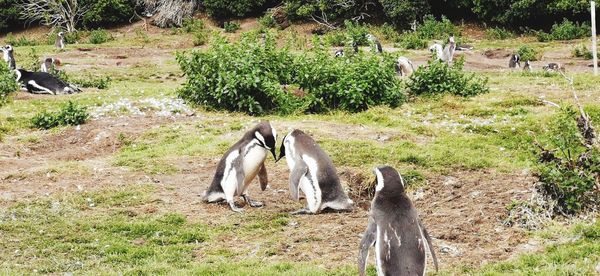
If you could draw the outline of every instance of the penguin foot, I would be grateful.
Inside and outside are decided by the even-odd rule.
[[[315,214],[309,210],[310,209],[304,208],[293,212],[291,212],[291,215],[298,215],[311,214]]]
[[[243,211],[243,209],[236,206],[234,202],[235,201],[229,201],[228,203],[232,211],[237,212],[238,212],[238,213]]]
[[[242,195],[242,196],[248,205],[255,208],[262,207],[264,206],[264,203],[260,201],[251,200],[248,196],[244,195]]]

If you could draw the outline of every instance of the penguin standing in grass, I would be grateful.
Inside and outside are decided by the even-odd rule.
[[[55,41],[55,47],[60,49],[64,49],[65,47],[64,38],[64,34],[63,32],[59,32]]]
[[[378,53],[383,53],[383,51],[382,46],[380,42],[375,36],[371,34],[367,34],[366,36],[369,42],[374,45],[375,49]]]
[[[32,72],[22,69],[14,70],[16,77],[17,82],[19,82],[26,88],[28,92],[36,94],[50,94],[54,95],[61,94],[71,94],[81,92],[80,89],[70,84],[68,84],[63,81],[55,76],[48,73],[42,72]]]
[[[3,47],[1,47],[1,49],[3,53],[3,58],[4,60],[8,65],[11,71],[16,69],[16,62],[14,57],[13,48],[11,45],[7,45]]]
[[[294,200],[299,200],[299,192],[302,191],[306,198],[308,204],[308,208],[304,208],[294,212],[291,214],[314,214],[328,208],[337,211],[351,211],[353,202],[348,197],[345,193],[342,187],[336,170],[331,159],[316,143],[311,137],[300,130],[296,129],[285,136],[281,145],[279,160],[285,156],[290,170],[290,189],[291,195]]]
[[[53,58],[46,58],[43,63],[42,63],[40,68],[40,72],[50,73],[53,72],[54,68],[54,64],[58,61]]]
[[[365,275],[366,265],[370,246],[375,246],[377,275],[425,275],[427,249],[431,252],[436,270],[438,266],[437,259],[433,249],[430,236],[421,222],[417,212],[405,192],[404,182],[402,178],[394,168],[387,166],[374,168],[376,179],[375,195],[372,202],[367,229],[363,236],[359,250],[358,266],[360,276]]]
[[[397,61],[396,66],[396,72],[401,76],[408,76],[412,75],[414,71],[414,67],[411,61],[407,58],[403,56],[400,56]]]
[[[203,196],[203,200],[208,203],[227,202],[232,210],[239,213],[243,210],[235,205],[235,197],[240,196],[252,207],[261,207],[265,204],[261,202],[251,200],[246,192],[249,185],[258,174],[258,176],[261,188],[264,192],[268,184],[267,172],[264,162],[269,150],[276,159],[275,150],[277,132],[268,121],[264,121],[245,133],[243,137],[228,150],[223,156],[218,165],[217,170],[210,186]]]
[[[520,55],[518,54],[513,54],[510,59],[509,62],[509,68],[520,68]]]

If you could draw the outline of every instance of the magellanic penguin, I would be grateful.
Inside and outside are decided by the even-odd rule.
[[[530,61],[528,60],[526,61],[525,62],[523,68],[523,70],[528,72],[532,71],[532,67]]]
[[[14,56],[13,48],[11,45],[7,45],[3,47],[2,46],[3,58],[5,62],[7,62],[8,65],[11,71],[16,69],[16,62]]]
[[[14,70],[16,77],[17,82],[19,82],[24,85],[28,92],[38,94],[50,94],[54,95],[59,94],[71,94],[81,92],[80,89],[70,84],[65,83],[65,82],[53,75],[48,73],[42,72],[32,72],[22,69]]]
[[[59,32],[55,41],[55,47],[60,49],[64,49],[65,47],[64,38],[64,34],[63,32]]]
[[[438,43],[435,43],[429,47],[429,51],[436,54],[436,59],[442,61],[446,61],[444,55],[444,49],[442,45]]]
[[[454,52],[455,54],[456,45],[455,40],[453,35],[449,37],[448,43],[444,49],[443,52],[443,61],[448,62],[446,63],[451,64],[453,62]]]
[[[509,68],[520,68],[520,55],[518,54],[513,54],[510,59],[509,62]]]
[[[374,46],[377,53],[383,53],[383,51],[382,46],[380,42],[375,36],[371,34],[367,34],[366,37],[369,42]]]
[[[55,60],[52,58],[46,58],[43,63],[42,63],[40,68],[40,72],[50,73],[53,71],[54,67]]]
[[[258,175],[261,188],[264,192],[268,184],[267,172],[264,162],[269,150],[276,159],[275,149],[277,133],[269,122],[265,121],[260,123],[245,133],[243,137],[226,152],[218,164],[216,172],[209,188],[204,193],[203,198],[204,202],[213,203],[226,201],[232,210],[238,212],[243,210],[235,205],[235,197],[240,196],[252,207],[262,207],[263,203],[258,201],[254,201],[249,198],[246,190],[254,178]]]
[[[411,76],[414,71],[414,67],[411,61],[407,58],[403,56],[400,56],[397,61],[396,68],[397,73],[401,76]]]
[[[335,57],[344,57],[344,50],[342,49],[338,49],[340,50],[336,50],[334,54]]]
[[[421,222],[417,212],[405,192],[404,182],[401,176],[394,168],[387,166],[374,168],[376,179],[375,195],[371,205],[371,209],[367,228],[360,243],[358,265],[360,275],[365,275],[366,264],[370,247],[375,246],[377,275],[424,275],[426,268],[427,248],[431,253],[436,270],[438,266],[437,259],[433,249],[430,236]]]
[[[335,167],[331,159],[317,144],[311,137],[300,130],[296,129],[285,136],[281,144],[279,160],[285,156],[290,172],[290,189],[291,195],[294,200],[299,200],[299,193],[301,190],[307,199],[308,208],[304,208],[292,213],[295,214],[314,214],[327,208],[337,211],[351,211],[353,208],[353,201],[348,198],[342,187]]]

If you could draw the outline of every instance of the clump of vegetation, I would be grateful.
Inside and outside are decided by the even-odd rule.
[[[285,48],[281,49],[276,48],[274,39],[268,34],[264,43],[254,34],[244,36],[240,42],[231,44],[226,42],[223,38],[218,38],[207,52],[193,52],[189,55],[179,55],[177,59],[188,79],[187,83],[179,90],[179,95],[186,100],[213,109],[221,109],[245,112],[250,114],[308,112],[322,112],[334,109],[340,109],[353,112],[366,109],[370,106],[387,104],[393,106],[400,104],[404,98],[400,88],[400,83],[395,76],[394,62],[391,57],[358,54],[337,58],[321,47],[315,47],[313,51],[296,54]]]
[[[64,40],[65,44],[74,44],[78,42],[81,38],[87,34],[87,32],[81,31],[76,31],[72,32],[64,32]],[[61,30],[59,29],[55,29],[48,37],[46,41],[47,46],[48,45],[54,45],[59,32],[61,32]]]
[[[98,29],[90,32],[89,39],[89,43],[94,44],[100,44],[105,43],[114,39],[111,34],[107,31],[103,29]]]
[[[11,33],[7,33],[5,40],[5,43],[14,46],[12,47],[29,46],[34,46],[38,45],[38,42],[32,39],[30,39],[24,36],[19,36],[21,37],[17,38]]]
[[[485,37],[488,39],[493,40],[502,40],[511,38],[516,37],[514,33],[504,28],[500,27],[492,27],[494,28],[490,28],[486,29],[485,33]]]
[[[572,51],[572,56],[586,59],[593,59],[593,55],[592,51],[588,50],[586,46],[582,44],[578,44]]]
[[[253,12],[260,10],[266,2],[266,0],[255,0],[251,1],[243,0],[210,0],[208,1],[203,1],[203,4],[208,14],[216,18],[220,18],[243,17]]]
[[[328,45],[338,47],[345,46],[347,41],[347,37],[345,33],[343,31],[339,30],[334,30],[336,31],[331,31],[325,34],[323,37],[324,42]]]
[[[433,59],[428,62],[428,66],[417,69],[414,74],[410,76],[407,86],[409,93],[413,95],[434,95],[447,93],[459,96],[467,97],[489,92],[487,84],[487,78],[478,77],[474,74],[467,73],[463,71],[464,59],[457,59],[452,65]]]
[[[521,60],[524,61],[528,61],[526,60],[532,61],[536,61],[540,59],[542,54],[542,53],[532,47],[531,47],[527,45],[524,45],[519,48],[517,52],[519,55]]]
[[[36,49],[36,48],[32,47],[27,53],[24,57],[21,58],[19,63],[20,63],[21,68],[25,69],[29,71],[39,71],[40,67],[40,62],[41,58]]]
[[[418,25],[416,31],[421,39],[447,39],[450,35],[459,36],[461,31],[459,27],[454,25],[451,21],[444,16],[442,16],[440,21],[436,20],[432,15],[425,16],[422,24]]]
[[[414,49],[416,50],[423,49],[427,48],[428,42],[427,44],[427,40],[421,38],[417,32],[407,32],[402,35],[399,41],[400,46],[406,49]]]
[[[241,28],[239,27],[241,27],[239,22],[231,21],[224,23],[224,28],[225,32],[230,33],[234,33],[238,30]]]
[[[273,28],[277,27],[277,23],[272,13],[268,12],[270,13],[267,13],[261,17],[260,17],[258,21],[261,26],[265,28]]]
[[[0,105],[4,104],[9,93],[17,91],[18,85],[13,74],[10,70],[7,63],[2,61],[0,64]]]
[[[353,22],[347,19],[344,23],[347,40],[357,44],[359,46],[369,46],[369,43],[367,39],[367,34],[369,34],[369,30],[367,25]]]
[[[197,19],[188,19],[184,20],[182,26],[182,30],[186,33],[193,34],[193,42],[194,46],[200,46],[206,44],[208,41],[208,31],[205,25],[204,21]]]
[[[562,23],[559,24],[555,23],[552,27],[550,33],[546,33],[542,31],[537,32],[537,37],[539,42],[545,42],[555,40],[569,40],[581,38],[588,36],[591,32],[590,27],[586,25],[581,24],[577,22],[572,22],[565,18]]]
[[[89,117],[86,106],[81,106],[71,101],[70,101],[61,107],[59,111],[55,112],[50,112],[44,111],[34,116],[31,121],[33,126],[40,129],[48,129],[53,128],[58,126],[75,125],[80,125],[86,122]]]
[[[600,151],[596,143],[597,135],[587,114],[577,112],[571,105],[561,108],[549,126],[549,134],[543,146],[538,143],[539,151],[539,162],[537,166],[537,175],[540,181],[539,190],[550,199],[556,201],[553,211],[558,214],[572,215],[582,211],[596,211],[600,203]]]
[[[106,77],[99,76],[101,77],[96,77],[90,74],[89,76],[78,78],[68,78],[69,82],[83,88],[88,88],[107,89],[110,85],[111,81],[112,81],[110,77],[106,76]]]

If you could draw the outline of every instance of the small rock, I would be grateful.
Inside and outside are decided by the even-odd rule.
[[[425,195],[423,188],[419,188],[418,190],[413,193],[413,198],[415,201],[423,199]]]
[[[595,268],[596,272],[600,273],[600,261],[596,266]]]
[[[481,193],[481,191],[474,191],[469,194],[471,198],[475,198],[479,196]]]
[[[298,228],[299,223],[295,221],[290,221],[288,224],[288,226],[296,228],[297,226]]]
[[[448,186],[453,186],[460,185],[458,187],[463,186],[459,184],[459,182],[457,178],[451,176],[447,176],[447,178],[446,176],[443,182],[443,185]]]
[[[453,256],[456,256],[460,255],[460,252],[458,248],[453,246],[447,245],[440,245],[440,252],[444,254],[449,254]]]

